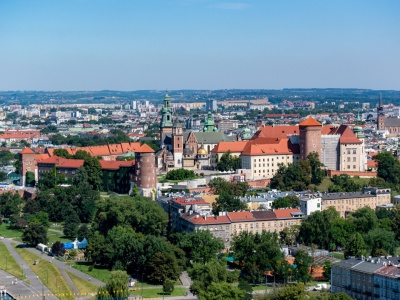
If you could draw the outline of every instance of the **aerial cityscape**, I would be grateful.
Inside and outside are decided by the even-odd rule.
[[[292,1],[148,0],[101,0],[19,1],[5,0],[0,3],[0,224],[0,300],[45,299],[120,300],[168,299],[231,300],[301,300],[400,299],[400,38],[399,2],[395,1]]]

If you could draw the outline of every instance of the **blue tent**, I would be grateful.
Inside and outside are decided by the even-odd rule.
[[[64,242],[63,245],[64,245],[64,249],[73,249],[74,247],[73,243],[69,242]]]

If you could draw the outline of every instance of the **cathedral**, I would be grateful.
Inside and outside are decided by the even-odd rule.
[[[390,134],[387,136],[398,136],[400,133],[400,118],[391,116],[385,116],[382,98],[380,95],[379,104],[377,110],[377,129],[381,131],[386,131]]]
[[[176,168],[181,168],[197,170],[206,169],[211,167],[211,161],[210,152],[219,142],[226,141],[235,141],[237,136],[227,136],[220,132],[215,125],[214,118],[211,112],[209,111],[205,120],[202,132],[191,131],[183,132],[183,127],[181,123],[173,117],[173,112],[170,103],[170,98],[167,92],[164,99],[163,107],[161,111],[161,118],[159,130],[160,142],[160,149],[156,154],[156,165],[159,170],[167,171]]]

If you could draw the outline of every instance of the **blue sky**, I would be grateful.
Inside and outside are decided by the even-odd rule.
[[[266,89],[328,87],[387,89],[400,89],[400,1],[396,0],[243,0],[239,1],[201,0],[0,0],[0,90],[88,90],[185,89],[262,88]]]

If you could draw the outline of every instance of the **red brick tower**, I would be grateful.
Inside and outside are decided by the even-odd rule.
[[[143,144],[135,153],[135,166],[134,177],[133,179],[138,188],[140,195],[152,198],[153,200],[155,197],[153,191],[156,191],[157,185],[156,169],[155,160],[155,154],[153,149],[146,144]]]
[[[310,117],[304,120],[299,123],[300,137],[300,159],[305,159],[311,153],[316,151],[319,155],[320,160],[321,158],[321,138],[322,124],[313,118]]]
[[[23,186],[25,186],[26,180],[26,172],[30,171],[34,173],[35,174],[35,178],[37,181],[37,169],[35,157],[36,155],[34,151],[31,148],[27,147],[20,152],[19,157],[20,165],[20,169],[19,171],[21,176],[20,183]]]

